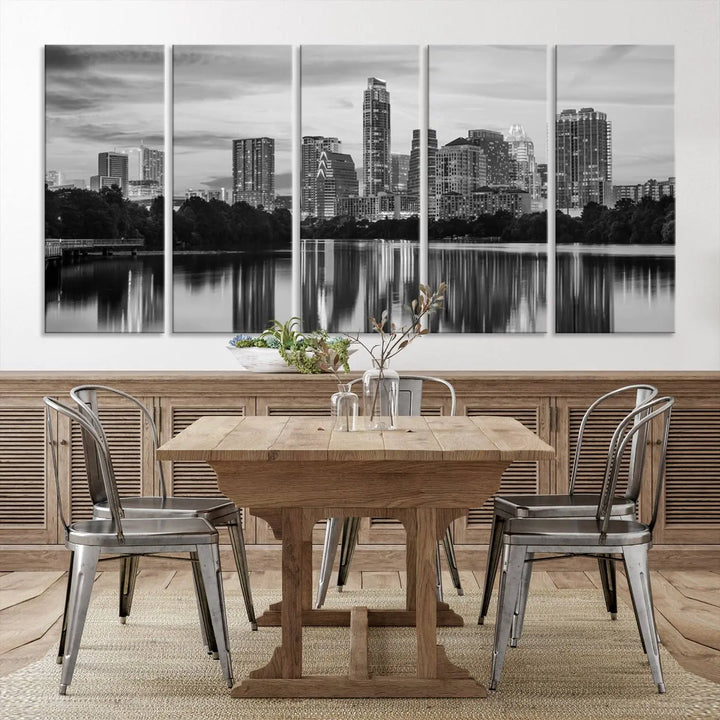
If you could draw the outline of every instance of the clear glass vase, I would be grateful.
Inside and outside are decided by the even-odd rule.
[[[365,419],[365,427],[369,430],[392,430],[397,429],[398,406],[399,396],[399,376],[397,372],[387,367],[376,366],[366,371],[363,376],[363,412]]]
[[[337,431],[355,431],[357,428],[357,423],[359,403],[359,399],[357,395],[351,391],[349,384],[338,384],[338,391],[331,396],[331,415],[335,418],[334,429]]]

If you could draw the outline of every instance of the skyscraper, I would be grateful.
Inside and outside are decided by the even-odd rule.
[[[487,185],[487,159],[482,149],[472,144],[466,138],[458,138],[439,149],[436,156],[435,189],[436,197],[451,194],[467,195]]]
[[[408,181],[407,190],[409,194],[419,196],[420,190],[420,129],[413,130],[408,173]],[[436,155],[438,147],[437,135],[436,130],[428,129],[428,194],[432,203],[435,193],[435,171]]]
[[[301,174],[301,212],[304,217],[318,214],[316,206],[316,186],[319,160],[323,151],[336,153],[340,152],[341,141],[336,137],[313,136],[303,136],[302,141]]]
[[[274,161],[274,139],[266,137],[261,138],[239,139],[233,140],[232,152],[233,156],[233,203],[244,202],[256,207],[261,206],[267,210],[273,210],[274,206],[275,184]]]
[[[353,158],[348,154],[338,153],[323,150],[318,163],[316,187],[316,216],[322,218],[331,218],[338,214],[337,206],[340,199],[358,195],[358,183]]]
[[[515,186],[530,193],[534,200],[540,197],[540,186],[534,150],[534,143],[527,135],[523,126],[519,124],[512,124],[509,129],[505,139],[508,146],[511,163],[510,174],[510,181]]]
[[[363,159],[364,193],[368,195],[391,191],[391,156],[390,147],[391,141],[390,96],[386,86],[386,82],[377,78],[370,77],[363,98]]]
[[[98,154],[98,178],[106,177],[119,178],[121,191],[125,198],[128,194],[128,157],[126,154],[114,152],[103,152]],[[103,180],[98,180],[99,187],[103,187]]]
[[[510,160],[508,144],[505,140],[502,133],[485,129],[469,130],[468,139],[470,143],[481,148],[487,159],[487,184],[491,186],[507,186],[510,182]]]
[[[556,208],[568,210],[576,208],[583,209],[588,202],[595,202],[605,206],[613,203],[612,190],[612,128],[606,114],[588,107],[579,110],[571,109],[564,110],[556,118],[556,181],[557,189]]]
[[[407,192],[407,188],[409,165],[410,156],[406,154],[401,154],[391,153],[391,183],[393,192],[399,192],[403,193]]]

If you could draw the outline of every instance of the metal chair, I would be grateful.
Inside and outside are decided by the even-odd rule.
[[[577,555],[599,556],[611,561],[622,559],[644,651],[647,655],[653,679],[660,693],[665,692],[658,647],[648,563],[648,550],[652,545],[652,531],[656,521],[664,477],[665,459],[674,398],[668,396],[654,399],[632,410],[620,423],[614,433],[609,447],[603,484],[594,518],[544,518],[540,519],[516,518],[508,521],[503,532],[504,556],[499,593],[490,685],[492,691],[498,687],[507,645],[516,646],[521,636],[527,596],[522,590],[529,582],[535,553],[560,553],[563,557]],[[656,418],[661,426],[661,452],[655,469],[652,519],[647,525],[632,519],[619,519],[612,514],[613,501],[623,455],[640,433],[647,433],[650,425]]]
[[[507,522],[513,518],[590,518],[594,516],[599,498],[599,493],[574,493],[583,447],[583,438],[586,427],[596,411],[606,405],[607,401],[629,393],[634,394],[635,408],[656,397],[659,390],[648,384],[636,384],[616,389],[596,399],[587,409],[580,423],[571,472],[568,494],[542,495],[520,495],[496,496],[494,500],[494,511],[482,601],[478,624],[483,624],[488,611],[502,549],[502,537]],[[647,426],[643,426],[645,430],[634,435],[631,444],[627,487],[623,496],[614,498],[611,509],[613,517],[632,519],[635,515],[636,502],[638,498],[647,436]],[[607,610],[614,620],[617,615],[617,605],[614,564],[599,556],[598,563]],[[598,490],[602,484],[598,481]]]
[[[46,422],[60,514],[65,530],[65,545],[72,552],[68,584],[65,618],[67,625],[63,643],[62,670],[59,691],[64,696],[73,677],[97,566],[101,554],[130,558],[159,553],[188,553],[199,578],[198,592],[207,610],[207,618],[200,612],[203,635],[213,635],[223,675],[228,687],[232,687],[233,677],[219,555],[218,532],[210,523],[200,517],[125,518],[120,502],[109,451],[104,437],[87,418],[59,401],[45,396]],[[106,498],[109,518],[67,523],[62,507],[53,417],[53,411],[79,424],[87,438],[94,444],[94,456]]]
[[[227,527],[246,608],[247,616],[253,630],[258,630],[252,598],[240,514],[235,504],[225,497],[167,497],[162,464],[156,461],[159,483],[160,496],[135,496],[119,498],[126,518],[174,517],[181,518],[198,517],[208,521],[215,527]],[[99,385],[82,385],[72,389],[70,394],[77,404],[78,410],[105,439],[105,433],[99,414],[98,392],[105,392],[121,397],[139,409],[150,427],[154,453],[159,443],[157,430],[151,413],[138,399],[118,389]],[[93,504],[93,517],[97,519],[109,519],[110,513],[95,444],[91,436],[82,428],[83,446],[91,497]],[[121,623],[125,623],[130,613],[140,556],[135,555],[122,560],[120,576],[119,614]],[[203,632],[203,639],[210,653],[216,655],[217,651],[212,634]],[[206,620],[202,627],[211,627],[207,617],[207,609],[202,600],[202,594],[197,592],[198,605]],[[58,662],[62,658],[67,617],[64,618],[58,654]],[[192,564],[196,590],[200,582],[198,565]]]
[[[360,517],[332,517],[327,519],[326,532],[321,563],[315,607],[320,608],[324,604],[337,548],[339,541],[341,546],[337,585],[340,592],[346,583],[351,559],[358,541]],[[435,382],[447,387],[451,400],[450,416],[454,416],[456,412],[456,394],[453,386],[446,380],[431,376],[403,374],[400,377],[398,408],[398,416],[419,416],[421,412],[423,382]],[[453,584],[459,595],[464,595],[457,566],[451,529],[447,528],[442,542]],[[439,548],[436,555],[437,573],[437,598],[442,601],[442,586]],[[362,378],[356,378],[350,385],[361,382]]]

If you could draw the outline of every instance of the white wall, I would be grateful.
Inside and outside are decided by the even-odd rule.
[[[440,335],[423,337],[398,357],[395,367],[409,369],[542,370],[720,370],[720,3],[716,0],[557,0],[336,1],[324,0],[287,2],[239,0],[174,1],[110,0],[67,2],[60,0],[0,0],[0,93],[0,370],[222,370],[236,367],[224,345],[228,335],[43,335],[43,182],[44,152],[43,45],[48,44],[171,44],[334,43],[482,44],[645,43],[676,45],[676,130],[677,222],[676,333],[663,335],[543,336]],[[355,357],[353,367],[366,367],[365,358]]]

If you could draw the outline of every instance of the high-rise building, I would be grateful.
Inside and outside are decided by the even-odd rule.
[[[118,188],[122,188],[122,178],[119,176],[114,176],[96,175],[90,177],[90,190],[97,192],[104,188],[110,188],[113,186],[117,186]]]
[[[468,141],[472,144],[481,148],[487,160],[487,185],[492,186],[508,186],[510,182],[510,160],[509,147],[502,133],[485,129],[475,129],[468,132]]]
[[[103,152],[98,154],[98,177],[120,178],[120,187],[124,198],[128,196],[128,157],[125,153],[109,152]]]
[[[61,171],[57,170],[47,170],[45,177],[45,182],[49,187],[58,186],[63,184],[63,180]]]
[[[512,124],[509,129],[505,139],[508,146],[510,158],[510,184],[529,193],[532,199],[538,199],[540,195],[540,184],[534,150],[534,143],[527,135],[523,126],[519,124]]]
[[[408,194],[418,196],[420,192],[420,130],[413,130],[408,173],[408,184],[407,188]],[[428,129],[428,194],[431,201],[435,195],[435,171],[436,155],[438,147],[437,135],[436,130]]]
[[[392,191],[396,193],[407,193],[409,167],[410,155],[404,154],[399,154],[391,153],[391,179]]]
[[[391,128],[390,95],[387,89],[386,82],[374,77],[370,77],[363,98],[363,159],[364,195],[370,195],[391,191]]]
[[[488,164],[486,156],[481,148],[472,144],[466,138],[458,138],[437,150],[435,177],[435,194],[437,198],[450,194],[467,195],[488,185]]]
[[[658,201],[664,197],[674,197],[675,193],[675,177],[669,177],[667,180],[659,181],[655,179],[649,179],[643,183],[628,185],[613,185],[613,195],[615,203],[623,199],[629,199],[635,202],[639,202],[644,198],[649,198],[653,200]]]
[[[271,211],[274,207],[275,185],[274,156],[274,139],[266,137],[233,140],[232,150],[233,158],[233,203],[244,202],[256,207],[261,206],[265,209]]]
[[[563,110],[556,118],[556,207],[563,210],[582,209],[590,202],[595,202],[601,205],[612,205],[614,201],[612,194],[612,128],[606,114],[588,107],[579,110],[571,109]]]
[[[301,212],[303,217],[317,215],[316,204],[316,184],[320,157],[323,151],[336,153],[340,152],[341,141],[336,137],[313,136],[303,136],[302,141],[301,174]]]
[[[322,151],[318,165],[316,184],[316,216],[322,218],[328,218],[335,217],[338,213],[338,201],[344,198],[358,195],[358,185],[353,158],[348,154]]]

